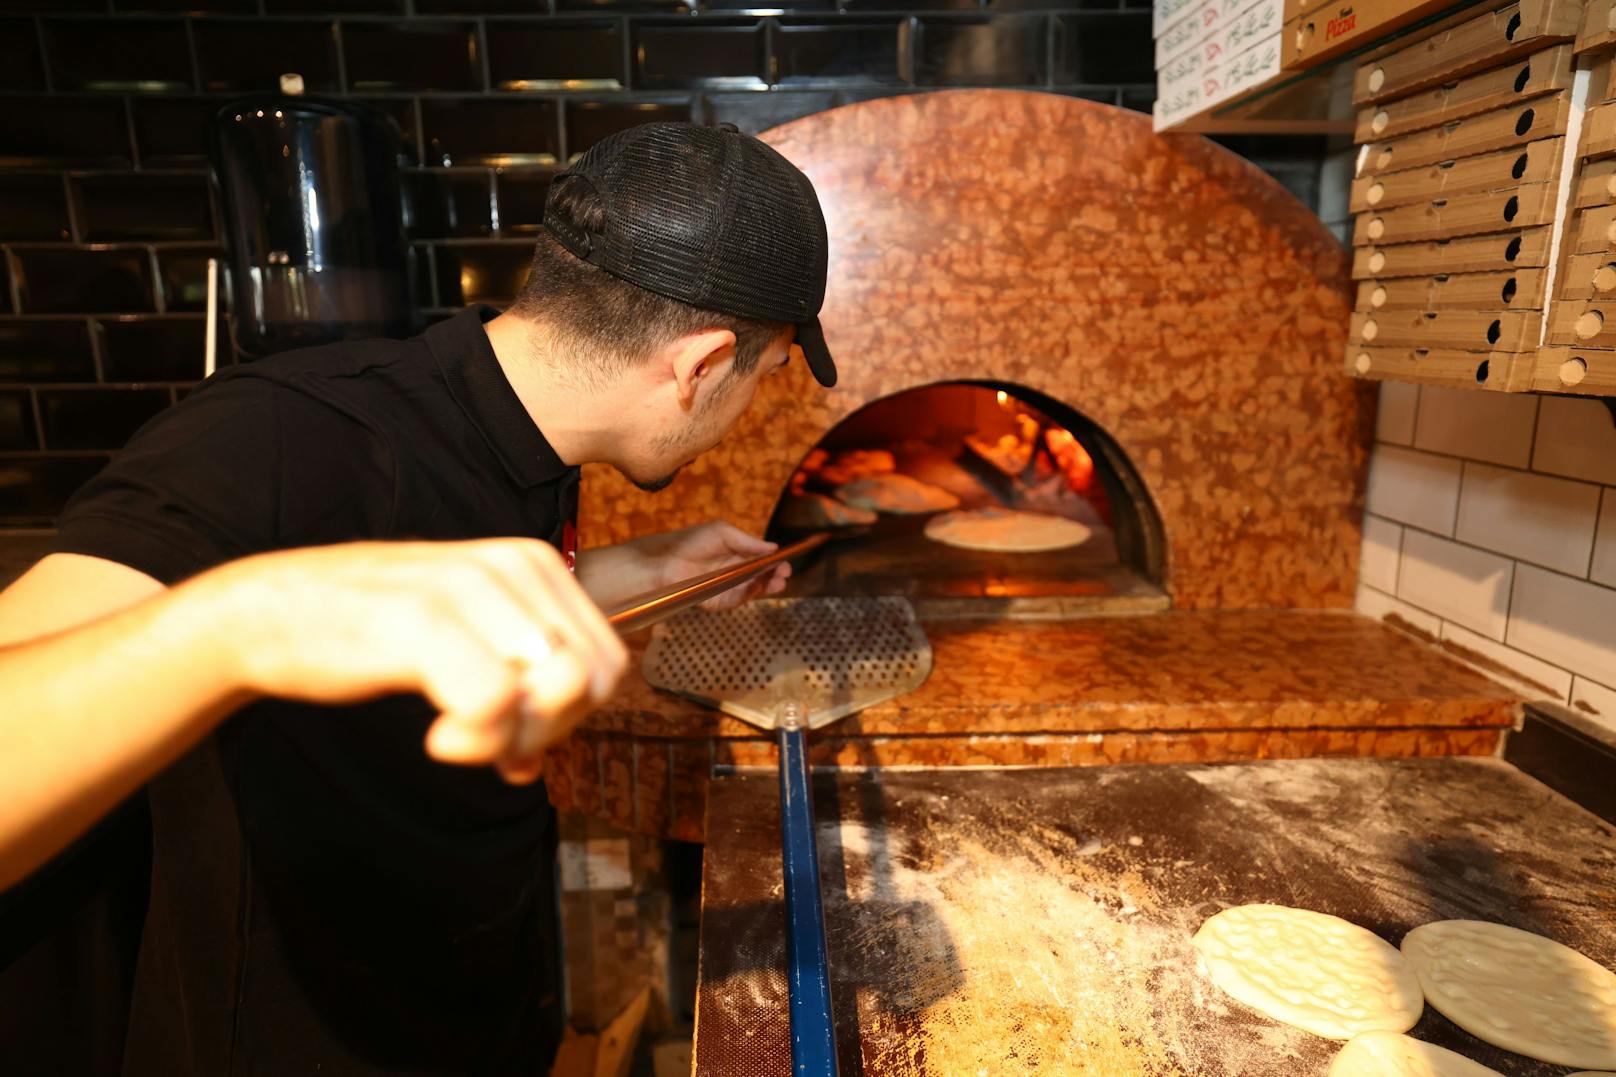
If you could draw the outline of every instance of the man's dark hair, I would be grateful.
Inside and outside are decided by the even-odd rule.
[[[512,309],[524,317],[541,319],[561,334],[568,344],[603,373],[622,370],[640,358],[689,333],[712,328],[728,329],[736,335],[736,343],[731,375],[742,376],[754,369],[767,346],[787,329],[787,324],[742,318],[702,309],[646,290],[618,278],[574,256],[547,232],[541,232],[527,280]],[[589,183],[562,179],[550,196],[576,224],[596,232],[604,228],[605,208]]]

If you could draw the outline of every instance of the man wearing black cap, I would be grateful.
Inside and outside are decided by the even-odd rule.
[[[817,318],[825,290],[826,225],[809,180],[771,148],[732,129],[655,123],[604,140],[554,180],[528,283],[508,313],[472,308],[406,342],[364,341],[293,352],[225,372],[147,426],[68,507],[54,552],[0,597],[0,644],[43,636],[103,616],[232,559],[274,550],[375,539],[464,540],[518,535],[545,540],[563,555],[535,561],[543,595],[500,596],[543,627],[543,643],[489,642],[513,667],[538,669],[554,655],[572,656],[581,675],[491,757],[434,733],[439,758],[495,761],[508,778],[532,780],[540,751],[602,687],[598,613],[571,598],[579,584],[598,607],[770,547],[718,523],[584,553],[572,578],[579,465],[606,462],[646,489],[658,489],[735,425],[764,377],[786,364],[794,341],[822,385],[836,381]],[[248,705],[152,782],[153,876],[124,1071],[167,1074],[544,1072],[557,1035],[553,889],[554,822],[541,785],[507,783],[488,767],[446,767],[421,752],[436,713],[419,695],[393,695],[341,708],[276,698]],[[329,668],[364,663],[333,640]],[[353,558],[328,570],[351,592]],[[309,636],[321,639],[321,609],[308,604]]]

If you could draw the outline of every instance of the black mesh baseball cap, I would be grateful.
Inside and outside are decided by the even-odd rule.
[[[706,127],[687,123],[663,122],[642,125],[602,139],[553,180],[542,224],[573,255],[621,279],[653,293],[731,316],[794,324],[798,343],[814,376],[824,387],[834,386],[837,374],[818,320],[826,285],[828,242],[825,220],[812,184],[804,174],[771,147],[728,124]],[[556,204],[556,190],[570,183],[588,183],[605,207],[603,229],[592,232],[569,218]]]

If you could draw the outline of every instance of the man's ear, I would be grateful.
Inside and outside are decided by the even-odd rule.
[[[726,372],[735,355],[736,337],[733,330],[714,328],[685,335],[669,346],[671,369],[681,407],[688,409],[693,407],[701,388]]]

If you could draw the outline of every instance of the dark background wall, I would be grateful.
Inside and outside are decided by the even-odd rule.
[[[208,116],[235,93],[275,89],[281,72],[301,72],[310,93],[363,100],[392,114],[404,134],[413,295],[423,323],[470,302],[502,303],[520,287],[552,170],[611,131],[656,118],[733,123],[751,133],[822,109],[879,96],[945,87],[993,86],[1041,89],[1148,112],[1154,97],[1149,0],[788,0],[779,8],[734,0],[597,0],[61,0],[29,4],[0,0],[0,528],[48,527],[63,502],[139,425],[201,377],[206,258],[218,253],[218,211],[209,183],[202,138]],[[1322,139],[1228,139],[1316,207]]]

